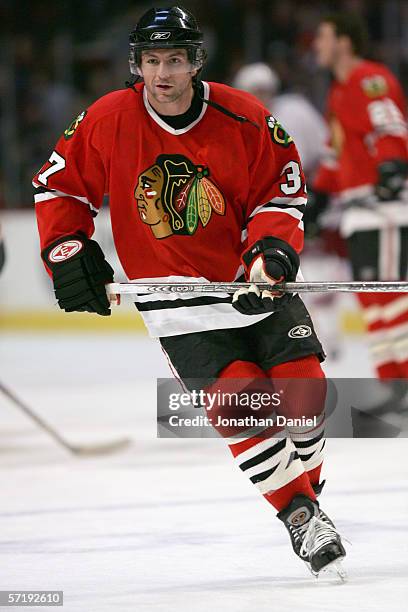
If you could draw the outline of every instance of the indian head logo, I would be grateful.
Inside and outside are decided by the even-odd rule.
[[[225,215],[225,201],[221,192],[210,179],[209,169],[201,165],[195,165],[187,158],[181,155],[161,155],[156,158],[156,163],[140,174],[134,193],[140,218],[144,224],[149,225],[154,236],[158,239],[162,239],[172,235],[194,235],[200,222],[202,227],[206,227],[210,221],[213,213],[220,215]]]

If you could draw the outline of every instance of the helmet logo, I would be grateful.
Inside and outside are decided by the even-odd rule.
[[[170,38],[171,34],[171,32],[169,31],[159,32],[161,31],[155,31],[157,32],[153,32],[150,37],[150,40],[166,40]]]

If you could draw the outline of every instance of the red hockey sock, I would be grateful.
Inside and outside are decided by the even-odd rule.
[[[287,507],[293,498],[294,497],[299,494],[303,494],[316,501],[316,496],[309,479],[308,474],[305,472],[284,486],[275,491],[265,494],[264,497],[279,511],[280,511]]]
[[[310,482],[312,486],[320,483],[320,477],[323,464],[323,461],[320,465],[308,471],[307,472],[309,479]]]
[[[307,491],[303,490],[305,494],[315,498],[312,486],[319,483],[323,462],[323,450],[325,445],[324,432],[324,407],[326,392],[326,384],[324,372],[316,355],[311,355],[304,358],[277,365],[267,370],[267,375],[273,379],[280,379],[285,378],[285,392],[288,399],[287,415],[297,417],[301,416],[316,417],[317,425],[309,427],[288,427],[289,433],[304,467],[309,483],[308,487],[302,482],[298,483],[299,488],[306,487]],[[287,498],[286,492],[282,492],[282,499]],[[287,493],[289,495],[293,492],[289,486]]]
[[[286,507],[296,494],[303,494],[315,500],[316,498],[307,473],[294,444],[290,438],[282,438],[279,432],[279,428],[270,427],[255,435],[247,437],[231,436],[231,430],[219,430],[223,437],[228,437],[228,445],[237,463],[267,500],[279,511]],[[218,379],[241,379],[256,378],[265,390],[270,384],[269,391],[273,393],[273,388],[268,381],[269,375],[265,374],[256,364],[242,361],[237,361],[228,365],[220,374]],[[304,373],[304,378],[316,376],[315,363],[316,358],[306,358],[297,365]],[[292,376],[285,370],[285,375]]]

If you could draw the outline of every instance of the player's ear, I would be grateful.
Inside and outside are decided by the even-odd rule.
[[[140,77],[143,77],[142,71],[140,66],[137,66],[137,72]]]

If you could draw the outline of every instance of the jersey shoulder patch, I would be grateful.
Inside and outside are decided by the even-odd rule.
[[[370,98],[382,97],[388,93],[388,84],[386,79],[383,75],[377,74],[364,77],[361,81],[361,86],[365,94]]]
[[[71,122],[64,132],[64,136],[65,140],[68,140],[73,137],[80,124],[86,116],[87,112],[88,111],[84,110]]]
[[[281,146],[286,148],[290,146],[293,142],[292,138],[286,131],[277,119],[274,116],[270,115],[265,117],[266,122],[273,142]]]

